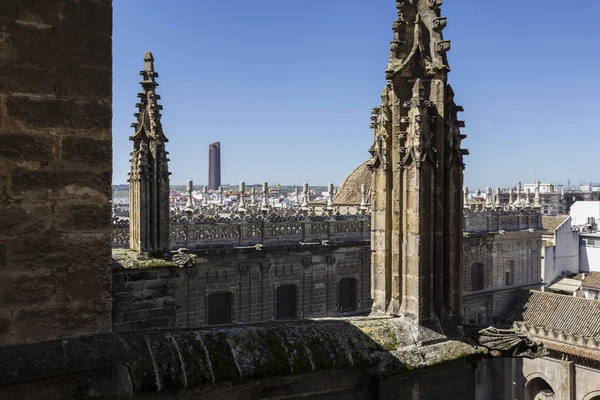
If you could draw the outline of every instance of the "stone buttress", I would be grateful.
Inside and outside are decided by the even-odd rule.
[[[457,113],[463,109],[454,103],[454,94],[447,82],[447,75],[450,70],[445,53],[450,49],[450,42],[443,40],[442,31],[446,24],[446,18],[440,16],[441,0],[396,1],[399,16],[393,27],[394,33],[381,106],[373,108],[371,127],[374,131],[374,143],[370,150],[372,157],[370,166],[374,172],[372,251],[372,279],[373,311],[402,316],[419,325],[427,321],[460,316],[460,265],[462,233],[462,189],[464,165],[462,159],[468,152],[460,147],[463,136],[459,130],[465,124],[457,119]]]
[[[165,144],[168,140],[163,131],[160,111],[163,107],[157,103],[160,97],[156,92],[158,73],[154,71],[154,58],[149,52],[144,55],[144,69],[139,73],[142,77],[141,85],[143,90],[138,95],[140,102],[136,104],[139,111],[133,115],[138,119],[132,126],[136,131],[130,138],[135,145],[131,156],[131,172],[129,177],[130,189],[130,247],[139,251],[160,252],[169,251],[170,244],[169,187],[168,154],[165,149]]]

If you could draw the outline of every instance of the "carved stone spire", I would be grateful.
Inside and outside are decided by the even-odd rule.
[[[239,196],[238,211],[242,212],[246,212],[245,194],[246,189],[245,185],[245,181],[240,181],[239,186]]]
[[[500,209],[502,206],[500,198],[500,189],[498,188],[496,189],[495,202],[495,207],[496,209]]]
[[[130,179],[130,247],[142,251],[169,251],[170,243],[169,186],[168,153],[165,149],[165,143],[168,141],[163,131],[161,120],[161,114],[162,106],[158,104],[160,97],[156,92],[158,73],[154,71],[154,58],[149,52],[144,55],[144,69],[140,71],[142,91],[138,95],[140,101],[136,105],[139,111],[133,115],[138,119],[131,126],[135,129],[133,134],[130,138],[133,142],[134,148],[132,153]]]
[[[447,20],[440,15],[441,0],[397,0],[398,17],[393,26],[394,33],[386,75],[387,82],[382,94],[382,106],[373,108],[370,127],[374,130],[370,167],[374,172],[374,183],[372,205],[372,291],[374,312],[399,315],[416,324],[435,324],[436,320],[460,316],[460,281],[459,276],[462,250],[463,158],[468,152],[460,147],[465,136],[459,132],[465,123],[457,118],[463,109],[454,103],[454,92],[447,82],[448,65],[446,53],[450,48],[450,42],[443,39],[442,32]]]
[[[264,211],[268,211],[269,209],[269,193],[268,182],[263,182],[262,189],[262,197],[261,210]]]
[[[194,207],[193,200],[193,194],[192,196],[193,188],[193,181],[188,179],[187,184],[187,200],[185,208],[188,210],[192,210],[192,212]]]
[[[309,200],[309,187],[308,183],[303,183],[303,199],[302,204],[301,206],[302,210],[308,210],[309,208],[308,204]]]
[[[540,193],[540,189],[541,183],[540,181],[536,181],[535,185],[535,189],[534,198],[533,207],[537,209],[541,208]]]

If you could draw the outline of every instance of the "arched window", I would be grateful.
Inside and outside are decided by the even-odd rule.
[[[525,400],[543,400],[550,399],[554,398],[555,393],[550,385],[544,379],[537,377],[526,383],[525,392]]]
[[[471,291],[476,291],[484,289],[484,267],[482,263],[474,263],[471,268]]]

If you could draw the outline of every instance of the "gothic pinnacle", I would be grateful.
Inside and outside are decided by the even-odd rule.
[[[154,72],[154,58],[151,52],[146,52],[144,56],[144,62],[145,60],[144,66],[144,70],[150,72]]]

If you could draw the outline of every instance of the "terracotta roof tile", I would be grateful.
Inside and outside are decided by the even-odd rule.
[[[543,215],[542,218],[542,225],[543,229],[549,231],[547,232],[552,233],[570,217],[568,216],[549,216]]]
[[[586,273],[586,278],[584,279],[582,283],[582,287],[589,288],[600,289],[600,272],[592,272],[587,274]]]
[[[594,338],[600,340],[600,301],[538,291],[529,291],[519,290],[507,304],[501,314],[500,319],[507,323],[522,322],[530,326],[554,330],[569,334],[583,337]]]

